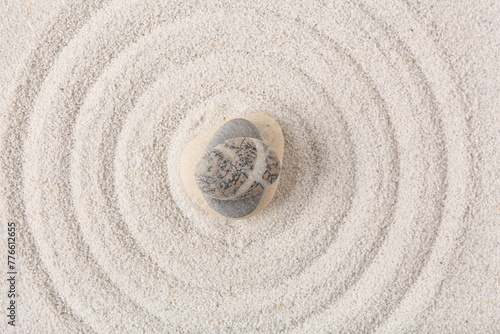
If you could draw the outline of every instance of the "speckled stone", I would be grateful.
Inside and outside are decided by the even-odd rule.
[[[221,215],[230,218],[238,218],[246,216],[254,212],[261,202],[264,191],[252,197],[236,200],[227,201],[208,196],[202,192],[204,199],[211,208]],[[253,123],[246,119],[240,118],[235,118],[225,123],[218,129],[209,142],[206,149],[206,153],[210,152],[215,147],[226,140],[237,137],[246,137],[264,140],[258,128]]]
[[[258,139],[247,137],[237,137],[225,141],[216,146],[203,157],[202,161],[198,164],[195,176],[197,184],[202,192],[209,197],[224,200],[238,200],[252,197],[260,193],[268,186],[278,179],[280,168],[280,163],[276,152],[264,142]]]

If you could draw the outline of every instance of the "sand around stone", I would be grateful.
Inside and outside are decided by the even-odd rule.
[[[261,212],[272,199],[278,184],[280,162],[283,158],[284,144],[283,135],[278,123],[270,117],[264,114],[255,113],[243,115],[219,124],[202,132],[187,145],[183,153],[180,163],[180,171],[186,192],[196,203],[209,212],[230,219],[247,219]],[[220,151],[213,152],[215,148],[223,149],[226,153],[246,142],[250,144],[251,150],[247,150],[247,156],[237,159],[227,159],[229,162],[233,160],[231,174],[219,180],[223,185],[214,184],[213,177],[202,176],[198,169],[205,171],[210,167],[216,158],[218,162],[226,164],[227,160],[220,158]],[[237,190],[247,181],[247,175],[241,176],[234,171],[246,169],[257,162],[257,153],[256,144],[261,146],[261,150],[271,149],[269,157],[265,154],[265,169],[259,174],[266,184],[265,187],[259,187],[257,182],[250,183],[246,193],[238,194]],[[245,166],[240,166],[237,160],[247,160]],[[207,159],[207,164],[203,169],[203,159]],[[217,170],[213,165],[213,172]],[[256,140],[255,144],[252,139]]]

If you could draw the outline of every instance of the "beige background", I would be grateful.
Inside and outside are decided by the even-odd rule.
[[[153,258],[151,267],[127,266],[125,253],[115,252],[115,260],[122,268],[112,268],[100,250],[113,246],[114,239],[104,240],[102,248],[95,245],[81,246],[82,239],[67,241],[63,235],[79,236],[78,226],[59,218],[50,231],[43,229],[43,214],[20,223],[19,251],[18,300],[19,332],[141,332],[142,320],[147,319],[149,332],[176,331],[178,324],[195,332],[229,332],[236,327],[242,332],[259,327],[273,333],[273,322],[290,326],[287,330],[299,332],[324,332],[328,331],[397,333],[404,332],[467,333],[494,333],[500,331],[500,153],[499,44],[500,8],[498,1],[423,1],[409,4],[399,1],[362,5],[334,1],[342,8],[330,20],[350,26],[351,14],[365,11],[381,17],[393,12],[395,17],[386,21],[387,32],[397,37],[409,51],[417,53],[414,68],[428,72],[433,61],[438,65],[444,62],[450,66],[450,79],[457,83],[452,85],[426,73],[433,89],[429,93],[439,99],[449,85],[451,96],[459,95],[465,109],[455,111],[468,121],[470,133],[462,149],[469,153],[467,165],[472,181],[464,185],[467,194],[446,193],[454,184],[443,186],[448,201],[453,201],[456,195],[466,215],[458,219],[451,218],[433,226],[439,241],[424,251],[431,258],[421,273],[402,273],[403,280],[392,284],[395,290],[402,286],[415,285],[398,300],[395,291],[364,301],[364,293],[377,286],[377,281],[390,280],[389,274],[376,264],[381,277],[366,277],[358,283],[362,292],[350,291],[345,299],[329,301],[324,312],[310,312],[319,297],[303,298],[292,307],[293,294],[312,287],[307,282],[318,283],[318,293],[331,292],[328,282],[316,282],[313,274],[302,281],[292,275],[287,289],[262,290],[252,285],[253,293],[278,300],[283,294],[288,302],[267,317],[270,307],[259,313],[259,301],[254,301],[255,312],[247,316],[246,311],[237,309],[237,299],[226,285],[218,292],[228,304],[211,308],[208,290],[199,292],[196,285],[191,291],[178,290],[177,309],[172,303],[144,295],[136,295],[131,286],[160,286],[162,281],[151,280],[157,273],[157,262],[169,257],[167,251]],[[45,29],[69,4],[64,1],[43,1],[29,2],[8,0],[0,3],[0,119],[8,119],[13,108],[13,97],[27,72],[26,63],[45,33]],[[12,154],[5,146],[13,138],[6,135],[14,123],[0,120],[1,157],[0,176],[0,219],[3,235],[0,239],[0,249],[6,249],[6,221],[19,218],[20,208],[13,202],[36,208],[30,192],[20,193],[10,183],[12,175],[6,164]],[[287,22],[320,19],[319,4],[271,3],[280,8],[282,17]],[[218,327],[215,318],[207,322],[186,316],[191,304],[183,304],[183,297],[200,292],[199,307],[212,316],[222,308],[226,327]],[[371,320],[365,316],[362,305],[374,305],[389,300],[391,308],[386,315],[383,309]],[[28,126],[13,130],[32,139],[24,144],[29,156],[36,153],[34,132]],[[269,246],[282,257],[276,266],[296,257],[292,254],[278,252],[279,244],[285,246],[290,240],[282,239]],[[29,160],[24,183],[42,188],[41,181],[29,172],[37,163]],[[420,237],[401,235],[399,254],[403,254]],[[84,260],[97,271],[71,270],[72,258]],[[397,17],[396,13],[403,13],[420,25],[420,29],[400,31],[406,16]],[[186,269],[177,278],[199,284],[203,280]],[[310,211],[302,212],[304,226],[315,218],[314,204],[306,202]],[[354,46],[361,37],[348,34],[336,36],[343,43]],[[279,274],[266,267],[262,274],[278,284]],[[276,206],[269,211],[273,214],[278,213],[285,194],[279,194]],[[292,140],[294,126],[287,124],[284,139]],[[6,280],[1,279],[2,309],[5,305]],[[116,314],[100,315],[100,306],[116,310]],[[69,257],[58,246],[68,243],[73,251]],[[320,112],[310,115],[304,114],[302,119],[322,119]],[[447,202],[445,215],[453,214],[454,202]],[[444,251],[445,240],[452,240],[456,248]],[[97,237],[105,232],[81,225]],[[447,113],[445,105],[433,114],[438,118]],[[371,79],[383,94],[380,76]],[[445,233],[456,228],[463,232],[459,236]],[[10,330],[3,316],[0,331]],[[454,148],[453,138],[445,138],[446,146]],[[315,259],[310,259],[300,268],[313,266]],[[64,282],[87,289],[78,292]],[[105,11],[95,9],[91,14],[106,16]],[[267,1],[262,3],[261,11],[270,11]],[[209,119],[213,124],[223,119],[217,115]],[[357,241],[341,241],[342,245],[355,245]],[[214,14],[214,20],[223,20],[224,14]],[[419,205],[414,203],[405,213],[409,214]],[[103,301],[92,299],[105,292]],[[401,259],[391,252],[385,258]],[[65,64],[59,64],[52,71],[58,72]],[[195,217],[195,213],[185,211],[184,216]],[[400,261],[419,261],[419,256]],[[108,15],[121,6],[115,3]],[[124,277],[135,282],[123,285]],[[319,263],[327,269],[333,262]],[[211,232],[214,225],[207,225],[206,231]],[[442,196],[429,192],[426,197]],[[295,46],[301,46],[304,41],[297,40]],[[290,58],[297,48],[289,49]],[[120,244],[127,249],[129,240]],[[64,34],[65,25],[57,27]],[[352,57],[358,57],[353,46]],[[70,198],[79,205],[79,198]],[[425,38],[430,44],[418,42]],[[163,215],[176,214],[166,210]],[[432,257],[443,252],[442,258]],[[362,32],[370,27],[358,27]],[[301,311],[308,309],[303,319]],[[302,129],[298,120],[295,127]],[[379,46],[387,52],[388,46]],[[157,300],[153,304],[144,301]]]

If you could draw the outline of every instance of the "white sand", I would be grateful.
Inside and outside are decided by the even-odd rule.
[[[0,292],[4,312],[7,306],[7,222],[17,222],[17,329],[19,333],[247,333],[251,332],[316,333],[491,333],[500,332],[500,47],[500,4],[495,1],[422,1],[415,5],[403,1],[321,2],[229,1],[224,6],[212,1],[190,6],[189,1],[87,1],[84,7],[60,1],[27,2],[8,0],[0,4],[0,248],[4,251]],[[281,124],[286,139],[283,172],[276,196],[265,211],[247,221],[228,221],[206,216],[183,192],[176,165],[185,144],[202,130],[223,120],[246,112],[267,112]],[[12,329],[4,315],[0,317],[0,333]]]

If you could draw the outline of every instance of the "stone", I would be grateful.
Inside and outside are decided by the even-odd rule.
[[[203,193],[207,196],[223,200],[238,200],[252,197],[262,192],[266,188],[277,180],[280,172],[280,162],[277,153],[269,146],[259,139],[247,137],[238,137],[224,141],[216,146],[205,155],[197,167],[195,175],[196,182]]]
[[[258,194],[252,197],[233,200],[230,202],[208,196],[202,193],[206,204],[218,214],[225,218],[234,219],[251,216],[262,203],[264,192]],[[205,151],[205,155],[207,153],[218,145],[229,139],[240,136],[262,140],[264,140],[257,126],[252,122],[243,118],[235,118],[230,120],[229,120],[219,127],[210,140]]]
[[[201,160],[218,145],[228,140],[240,137],[257,139],[272,148],[276,154],[282,167],[284,147],[284,141],[283,134],[279,125],[274,119],[263,113],[255,113],[244,115],[225,121],[203,131],[187,144],[180,159],[180,175],[186,194],[200,207],[213,215],[230,220],[247,219],[261,212],[271,201],[276,191],[280,178],[279,173],[277,178],[261,192],[253,196],[240,199],[228,200],[215,198],[208,196],[199,188],[195,177],[197,168]]]

